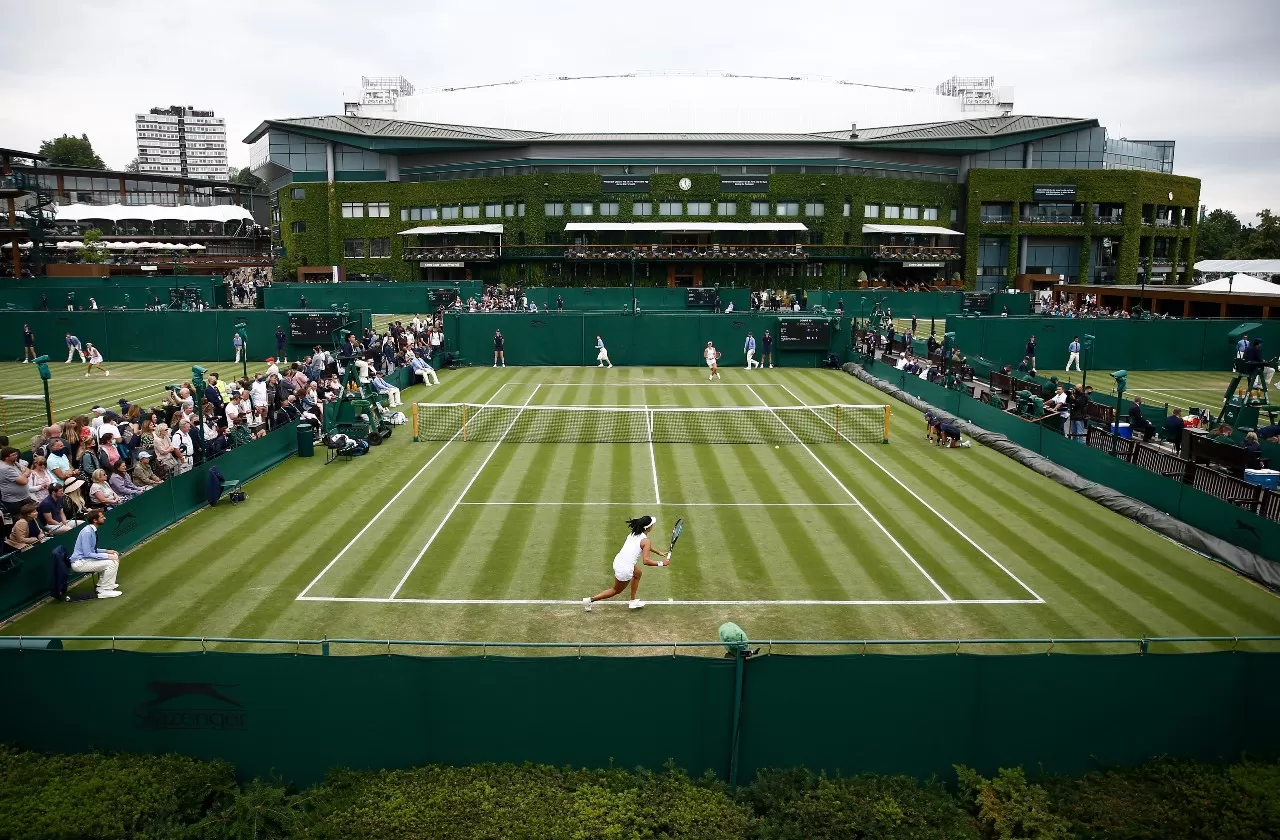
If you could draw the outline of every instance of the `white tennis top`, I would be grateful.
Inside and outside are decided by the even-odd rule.
[[[615,557],[615,561],[624,561],[633,565],[639,562],[642,552],[641,541],[645,538],[646,534],[642,532],[639,534],[630,534],[626,539],[623,546]]]
[[[715,359],[715,354],[716,352],[714,348],[709,346],[704,351],[704,357],[707,361],[711,361]]]

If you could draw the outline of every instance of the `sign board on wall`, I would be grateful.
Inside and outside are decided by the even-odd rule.
[[[944,262],[905,262],[901,264],[906,268],[940,268],[945,266]]]
[[[769,175],[754,175],[740,176],[720,175],[720,186],[721,192],[767,192],[769,188]]]
[[[419,265],[422,268],[464,268],[464,262],[420,262]]]
[[[1076,198],[1076,185],[1034,185],[1032,195],[1033,201],[1067,201],[1074,202]]]
[[[650,192],[650,180],[648,176],[613,175],[603,175],[601,179],[601,187],[603,192]]]

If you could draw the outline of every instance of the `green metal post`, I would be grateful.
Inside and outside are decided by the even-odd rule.
[[[46,411],[47,421],[49,425],[53,425],[54,421],[51,401],[48,380],[42,378],[42,382],[44,393],[44,399]]]
[[[736,790],[739,766],[741,715],[743,694],[744,674],[744,656],[742,651],[737,651],[735,655],[735,686],[733,702],[733,723],[729,771],[729,785]]]

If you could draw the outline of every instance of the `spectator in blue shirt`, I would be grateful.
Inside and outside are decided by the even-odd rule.
[[[119,553],[113,550],[103,550],[98,547],[97,531],[105,519],[105,514],[100,510],[93,510],[87,514],[87,523],[78,534],[70,561],[72,571],[83,574],[98,573],[97,594],[99,598],[114,598],[122,594],[116,582],[120,559]]]
[[[410,360],[410,366],[414,373],[415,378],[420,377],[425,385],[439,384],[438,376],[432,366],[426,359],[413,355]]]
[[[388,396],[388,407],[397,407],[401,405],[401,394],[400,389],[390,385],[381,375],[375,375],[372,383],[373,387],[377,392]]]
[[[1075,336],[1070,344],[1068,348],[1069,354],[1069,359],[1066,366],[1065,371],[1070,371],[1073,363],[1077,372],[1081,371],[1079,360],[1081,349],[1081,345],[1079,341],[1079,337]]]
[[[744,348],[746,356],[746,369],[759,368],[762,364],[754,358],[756,351],[756,342],[752,333],[748,331],[745,341]]]
[[[1237,343],[1236,349],[1237,353],[1236,359],[1240,359],[1244,358],[1245,352],[1249,346],[1249,340],[1248,335],[1244,335]]]

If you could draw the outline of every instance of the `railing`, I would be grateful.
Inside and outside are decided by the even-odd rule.
[[[1093,220],[1095,225],[1109,225],[1120,226],[1124,223],[1122,214],[1107,215],[1095,214]]]
[[[930,260],[935,261],[939,260],[950,261],[963,259],[963,255],[958,249],[951,247],[917,246],[873,246],[873,256],[878,259],[896,261]]]
[[[1081,215],[1032,215],[1021,218],[1021,221],[1026,224],[1039,225],[1053,225],[1057,224],[1066,225],[1082,225],[1085,218]]]
[[[1144,225],[1165,228],[1173,228],[1182,226],[1179,223],[1167,218],[1158,218],[1154,219],[1144,219]]]
[[[20,172],[7,175],[0,175],[0,190],[9,191],[27,190],[29,187],[29,182],[26,176]]]
[[[707,244],[705,245],[576,245],[564,247],[563,258],[569,260],[795,260],[806,260],[806,254],[802,245],[760,245]]]
[[[485,245],[479,246],[406,246],[403,250],[403,259],[410,260],[463,261],[489,261],[498,259],[501,255],[499,246]]]
[[[1191,476],[1191,485],[1197,489],[1235,505],[1257,513],[1266,506],[1266,495],[1271,495],[1269,491],[1262,487],[1242,480],[1202,465],[1197,465]]]
[[[1012,222],[1012,214],[987,214],[985,213],[980,215],[980,222],[988,224],[1007,224]]]

